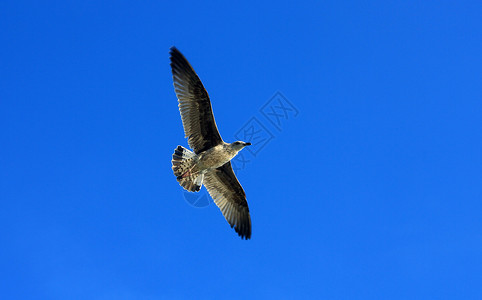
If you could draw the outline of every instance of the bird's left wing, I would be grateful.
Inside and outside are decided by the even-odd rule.
[[[230,162],[229,162],[222,166],[206,173],[203,182],[209,193],[227,221],[235,230],[241,238],[249,239],[251,236],[251,221],[245,193],[234,173]]]
[[[210,101],[208,94],[199,78],[185,57],[173,46],[170,51],[171,57],[170,56],[175,92],[179,102],[179,107],[183,124],[185,135],[188,139],[188,143],[193,150],[197,154],[213,147],[221,143],[222,139],[217,128],[214,118]]]

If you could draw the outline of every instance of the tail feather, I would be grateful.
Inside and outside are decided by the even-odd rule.
[[[191,192],[196,192],[200,190],[203,181],[204,175],[191,171],[195,167],[196,159],[195,161],[196,155],[195,154],[182,146],[178,146],[175,150],[173,155],[172,162],[172,168],[177,180],[182,187],[187,190]]]

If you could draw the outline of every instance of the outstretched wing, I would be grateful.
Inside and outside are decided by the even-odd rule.
[[[230,161],[224,165],[216,169],[206,173],[203,182],[209,193],[227,221],[235,230],[241,238],[249,239],[251,236],[251,221],[245,193],[234,173]]]
[[[172,47],[170,53],[171,66],[175,91],[179,102],[179,107],[183,124],[185,135],[188,139],[188,144],[194,151],[197,154],[215,146],[221,143],[222,139],[217,128],[214,118],[208,94],[199,78],[185,57],[174,47]]]

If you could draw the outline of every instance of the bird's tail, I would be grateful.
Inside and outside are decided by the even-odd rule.
[[[177,180],[182,187],[188,191],[192,192],[196,192],[200,190],[202,185],[204,175],[197,172],[192,172],[196,162],[195,159],[196,155],[192,152],[182,146],[178,146],[175,150],[173,155],[172,162],[172,168]]]

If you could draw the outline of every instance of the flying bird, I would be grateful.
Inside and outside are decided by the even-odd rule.
[[[224,142],[220,135],[215,122],[209,96],[202,83],[187,59],[173,46],[170,50],[170,57],[174,88],[177,97],[185,135],[193,152],[181,146],[177,146],[172,157],[172,169],[180,185],[189,192],[198,192],[203,184],[204,185],[230,226],[235,230],[242,239],[249,239],[251,235],[251,220],[245,192],[234,174],[230,161],[245,147],[252,144],[248,142],[238,141],[231,143]]]

